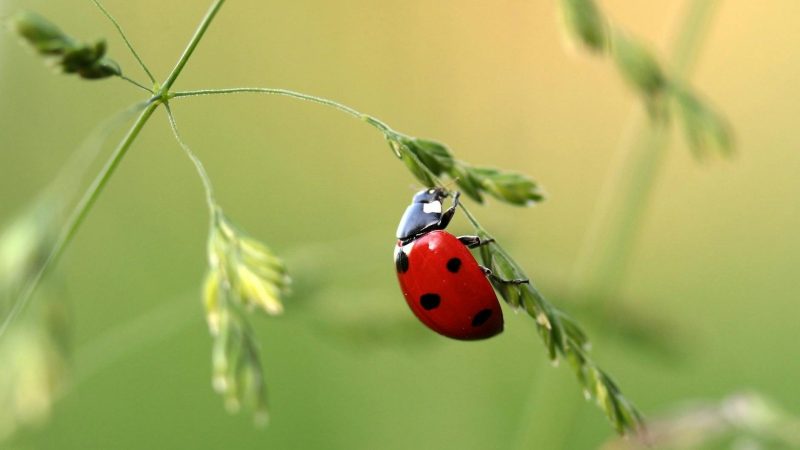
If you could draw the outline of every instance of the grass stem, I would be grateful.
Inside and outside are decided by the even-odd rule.
[[[161,93],[165,95],[169,92],[169,90],[177,79],[213,20],[226,0],[216,0],[212,5],[204,17],[175,66],[161,87]]]
[[[212,215],[217,208],[217,204],[214,195],[213,186],[206,170],[202,162],[192,149],[188,146],[180,135],[174,115],[169,105],[165,103],[169,123],[175,138],[178,143],[193,163],[198,174],[202,181],[206,196],[206,200]]]
[[[126,45],[136,60],[145,72],[152,83],[155,84],[156,80],[149,69],[134,48],[132,44],[126,35],[121,26],[118,22],[102,4],[97,0],[92,0],[97,7],[112,23],[117,30]],[[149,89],[145,88],[149,91]]]
[[[586,296],[591,292],[591,299],[606,301],[615,295],[621,284],[653,190],[656,184],[668,145],[670,133],[665,122],[649,118],[643,110],[638,110],[631,120],[632,137],[623,143],[610,175],[602,188],[596,211],[591,221],[575,267],[573,282],[575,300],[590,300]],[[673,77],[679,81],[685,79],[692,68],[714,10],[720,0],[691,0],[687,6],[687,11],[683,16],[674,42],[671,63]]]
[[[0,337],[3,336],[8,327],[25,307],[31,298],[42,278],[59,258],[76,233],[106,185],[145,124],[158,106],[159,102],[151,102],[142,112],[100,172],[93,181],[73,210],[47,257],[29,281],[0,326]]]
[[[643,110],[638,109],[631,120],[632,138],[623,144],[613,170],[602,188],[597,209],[590,224],[576,264],[573,283],[573,296],[576,301],[593,299],[608,302],[616,293],[622,280],[665,156],[669,140],[668,124],[648,117]],[[699,51],[714,9],[719,0],[690,0],[686,14],[682,18],[675,41],[671,64],[673,75],[678,81],[687,77]],[[569,424],[555,428],[555,433],[564,437],[541,436],[548,433],[549,427],[538,427],[534,411],[529,408],[522,416],[519,436],[514,440],[515,448],[527,448],[529,443],[524,437],[535,434],[540,439],[561,443],[552,449],[565,448],[569,443],[563,438],[574,430]],[[573,412],[578,399],[563,398],[560,407]],[[543,397],[548,397],[546,392],[534,399],[539,404],[543,404]],[[532,383],[531,390],[539,391],[541,381]],[[533,432],[525,430],[533,426]]]
[[[122,74],[116,76],[120,77],[119,78],[135,86],[136,87],[145,91],[152,95],[153,91],[149,88],[138,82]]]
[[[198,96],[221,95],[244,93],[256,93],[283,96],[319,104],[330,107],[367,122],[381,131],[386,134],[397,134],[388,125],[372,116],[362,113],[344,104],[325,98],[285,89],[277,88],[251,87],[240,87],[238,88],[208,89],[176,92],[170,94],[170,98],[194,97]]]

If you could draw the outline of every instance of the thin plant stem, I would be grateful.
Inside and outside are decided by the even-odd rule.
[[[90,210],[145,124],[160,103],[154,101],[149,104],[139,116],[103,168],[91,184],[77,205],[76,205],[58,237],[53,247],[39,269],[27,284],[0,327],[0,337],[3,336],[8,327],[29,302],[39,283],[42,278],[59,258],[74,236]]]
[[[190,147],[185,142],[180,135],[174,115],[169,105],[165,104],[167,114],[171,129],[176,140],[194,165],[197,172],[202,181],[204,187],[207,203],[213,216],[217,206],[211,181],[202,162]]]
[[[92,0],[93,2],[100,10],[112,23],[117,30],[119,34],[130,51],[139,64],[145,72],[152,83],[155,85],[156,81],[150,70],[136,51],[120,25],[116,19],[110,13],[98,0]],[[151,89],[144,88],[149,91]]]
[[[476,218],[464,204],[460,202],[459,206],[467,219],[477,231],[483,234],[487,237],[491,238],[487,230],[483,228]]]
[[[684,31],[676,36],[672,52],[672,68],[676,76],[680,78],[684,78],[688,75],[697,59],[701,46],[697,44],[702,42],[710,29],[709,25],[713,19],[714,13],[719,6],[721,0],[708,0],[704,1],[695,1],[686,15],[682,18]]]
[[[105,142],[113,131],[147,107],[149,101],[137,103],[113,115],[94,128],[64,164],[58,173],[45,190],[46,195],[57,195],[63,198],[69,198],[79,187],[79,183],[84,177],[90,167],[90,163],[96,159]]]
[[[600,200],[582,247],[576,267],[574,283],[577,287],[574,296],[591,295],[593,299],[609,302],[621,281],[662,162],[664,158],[669,136],[667,124],[662,121],[649,120],[640,109],[631,121],[634,138],[623,145],[614,171],[603,187]],[[690,0],[688,10],[680,23],[672,56],[673,75],[679,80],[687,76],[699,50],[717,0]],[[522,415],[513,449],[532,448],[549,429],[556,429],[564,436],[557,439],[562,449],[567,446],[566,433],[572,433],[572,424],[550,423],[564,418],[546,415],[534,416],[534,412],[529,407]],[[578,400],[564,398],[560,407],[572,412],[566,420],[574,422]],[[542,385],[551,381],[541,370],[531,387],[533,392],[542,392]]]
[[[637,113],[631,120],[631,135],[616,157],[612,174],[604,183],[595,213],[574,270],[573,296],[576,301],[611,301],[624,276],[630,256],[664,157],[669,138],[668,126],[662,122],[652,122],[637,105]]]
[[[602,188],[596,211],[591,221],[575,267],[573,282],[574,289],[573,296],[578,300],[590,294],[592,299],[606,301],[613,297],[622,281],[654,187],[658,178],[669,140],[669,126],[664,121],[652,120],[638,109],[636,115],[631,118],[630,137],[620,148],[610,174]],[[720,0],[693,0],[688,5],[688,10],[682,18],[673,48],[671,63],[673,78],[678,81],[686,78],[692,68],[712,15]]]
[[[249,87],[242,87],[240,88],[209,89],[186,91],[179,91],[170,94],[170,98],[193,97],[198,96],[221,95],[243,93],[255,93],[284,96],[324,105],[338,110],[367,122],[381,131],[386,134],[397,134],[394,130],[385,123],[372,116],[362,113],[344,104],[328,99],[285,89],[277,88]]]
[[[180,74],[213,20],[226,0],[216,0],[212,5],[204,17],[175,66],[161,87],[161,94],[166,97],[170,89]]]
[[[128,82],[136,87],[141,89],[149,93],[149,94],[153,94],[153,91],[149,88],[138,82],[122,74],[119,74],[118,77],[123,80],[127,82]]]

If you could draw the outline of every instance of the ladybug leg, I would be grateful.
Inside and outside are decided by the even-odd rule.
[[[510,280],[504,279],[496,275],[489,268],[482,266],[478,266],[483,270],[487,277],[496,282],[504,284],[511,284],[515,285],[524,284],[528,284],[530,281],[527,279],[512,279]]]
[[[459,203],[460,192],[457,191],[453,193],[453,201],[451,207],[446,210],[441,216],[440,220],[436,226],[436,229],[442,230],[446,228],[453,217],[455,213],[457,207]]]
[[[473,236],[462,236],[458,237],[459,241],[466,246],[471,249],[473,249],[483,245],[486,245],[495,241],[493,238],[486,239],[482,239],[478,236]]]

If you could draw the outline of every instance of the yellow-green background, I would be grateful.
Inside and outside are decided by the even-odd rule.
[[[271,448],[418,449],[593,448],[612,434],[601,412],[585,401],[567,368],[550,369],[530,318],[506,312],[506,333],[487,342],[465,343],[441,339],[415,322],[396,286],[390,254],[396,222],[417,185],[373,129],[333,110],[284,98],[253,96],[175,100],[174,109],[186,140],[205,161],[225,210],[244,228],[286,257],[296,282],[283,317],[255,319],[268,379],[272,420],[267,429],[254,429],[247,414],[228,415],[210,385],[210,345],[198,293],[204,261],[207,215],[198,178],[169,133],[163,113],[158,112],[130,152],[58,266],[72,311],[75,349],[73,385],[56,407],[51,422],[21,433],[13,442],[18,448]],[[337,2],[229,0],[175,86],[180,89],[239,86],[284,87],[335,99],[381,118],[404,133],[446,141],[461,160],[523,171],[541,181],[549,200],[533,209],[515,209],[492,201],[473,210],[558,305],[603,182],[638,101],[609,63],[566,45],[554,0]],[[692,399],[716,399],[742,389],[757,390],[800,412],[798,325],[800,230],[800,82],[800,4],[794,0],[721,1],[693,77],[694,85],[728,115],[735,128],[739,154],[732,160],[697,164],[676,132],[649,205],[624,289],[626,303],[668,324],[679,355],[666,358],[609,336],[604,328],[590,328],[595,356],[648,416]],[[6,33],[0,37],[0,218],[5,222],[22,209],[54,175],[80,142],[103,118],[142,98],[139,91],[118,80],[90,82],[55,75]],[[207,7],[206,2],[107,1],[106,5],[118,18],[158,78],[165,77]],[[145,80],[113,30],[89,1],[0,2],[0,15],[22,8],[38,10],[81,38],[108,37],[112,54],[134,78]],[[663,56],[686,2],[609,0],[601,3],[616,21],[647,40]],[[463,234],[471,229],[460,217],[451,228]]]

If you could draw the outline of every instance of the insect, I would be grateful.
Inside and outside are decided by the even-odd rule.
[[[487,268],[480,266],[469,250],[493,241],[475,236],[465,236],[457,237],[444,230],[453,217],[459,202],[459,192],[454,193],[451,207],[442,213],[442,200],[450,195],[443,188],[431,188],[418,192],[406,210],[398,226],[394,260],[400,286],[409,307],[419,320],[434,331],[448,337],[460,340],[476,340],[489,338],[503,331],[504,321],[499,302],[487,276],[498,282],[520,284],[528,280],[503,280],[496,276]]]

